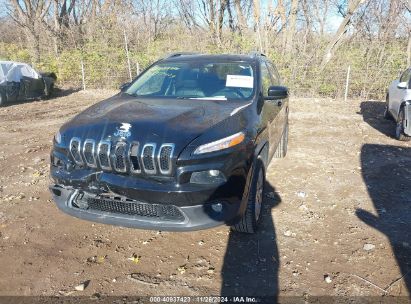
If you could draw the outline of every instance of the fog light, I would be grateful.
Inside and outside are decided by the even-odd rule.
[[[220,203],[213,203],[211,206],[212,210],[219,213],[222,212],[223,208],[223,205]]]
[[[207,170],[209,171],[205,171],[193,172],[190,178],[190,183],[201,184],[220,184],[226,182],[226,179],[224,175],[221,171],[217,170]]]

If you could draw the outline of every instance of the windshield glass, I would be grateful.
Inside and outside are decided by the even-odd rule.
[[[217,62],[168,62],[157,64],[150,68],[133,83],[126,91],[127,94],[136,96],[159,97],[168,97],[194,99],[206,99],[219,100],[238,99],[242,100],[249,99],[252,95],[254,91],[254,72],[252,67],[249,63],[239,62],[231,62],[227,63]]]

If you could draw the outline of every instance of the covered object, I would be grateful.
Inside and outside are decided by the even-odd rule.
[[[52,93],[56,76],[54,73],[39,73],[28,64],[24,63],[9,61],[0,61],[0,106],[4,105],[8,102],[12,102],[24,100],[49,97]]]
[[[40,79],[40,76],[32,67],[27,64],[23,63],[8,61],[0,61],[0,84],[8,82],[20,82],[20,80],[23,76],[36,79]]]

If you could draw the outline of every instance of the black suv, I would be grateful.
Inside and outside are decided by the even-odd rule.
[[[50,188],[58,207],[66,213],[87,220],[136,228],[179,231],[203,229],[227,223],[236,231],[254,233],[261,217],[266,169],[272,157],[284,157],[287,151],[288,131],[288,89],[282,86],[275,66],[262,54],[240,55],[210,55],[181,53],[171,55],[154,63],[133,81],[122,86],[120,93],[87,109],[62,126],[55,136],[51,159],[51,177],[54,182]]]

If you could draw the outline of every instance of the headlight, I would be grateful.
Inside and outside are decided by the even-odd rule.
[[[245,136],[243,132],[240,132],[235,134],[219,140],[199,146],[194,152],[194,154],[201,154],[226,149],[237,145],[244,141]]]
[[[190,183],[201,184],[220,184],[226,182],[226,179],[223,173],[218,170],[208,170],[210,171],[205,171],[193,172],[190,179]]]
[[[60,131],[56,131],[58,132],[55,134],[54,138],[56,142],[56,143],[60,144],[62,140],[62,137]]]

